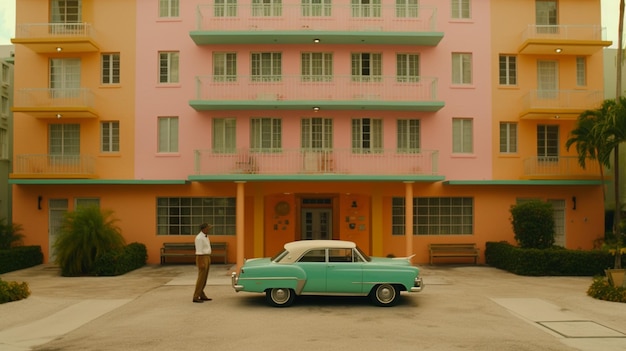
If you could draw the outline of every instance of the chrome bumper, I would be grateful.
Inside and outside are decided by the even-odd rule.
[[[231,275],[231,284],[233,288],[236,292],[242,291],[244,287],[243,286],[238,284],[238,279],[239,279],[236,272],[233,272]]]
[[[421,277],[416,277],[414,285],[410,290],[410,292],[420,292],[423,290],[424,286],[424,285],[423,281]]]

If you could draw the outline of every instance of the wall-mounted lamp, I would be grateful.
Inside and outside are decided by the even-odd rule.
[[[555,50],[556,53],[561,53],[562,51],[562,49],[560,48],[558,48],[556,49]]]
[[[318,107],[314,107],[311,109],[315,112],[317,112],[321,109]]]
[[[41,210],[42,208],[42,202],[43,198],[40,194],[37,198],[37,206],[38,210]]]
[[[63,116],[60,114],[56,114],[56,118],[59,119]]]
[[[358,206],[357,201],[355,200],[353,201],[352,202],[351,207],[353,208],[357,208]]]
[[[63,49],[60,47],[56,47],[56,51],[59,52],[61,52]]]
[[[572,199],[573,207],[572,205],[572,210],[576,210],[577,204],[577,200],[576,196],[573,196]]]
[[[313,40],[314,43],[319,43],[320,41],[320,39],[316,38],[314,39]]]

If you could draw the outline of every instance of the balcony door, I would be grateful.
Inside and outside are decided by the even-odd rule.
[[[49,131],[48,146],[49,148],[48,173],[67,173],[76,170],[80,167],[80,124],[50,124]]]
[[[58,59],[50,59],[49,85],[52,99],[58,99],[54,103],[56,105],[73,105],[68,102],[58,101],[60,99],[75,98],[79,97],[80,93],[81,67],[80,59],[76,58]]]
[[[82,30],[82,0],[50,0],[50,15],[51,29],[52,33],[58,35],[73,34]]]
[[[539,60],[537,63],[537,79],[538,99],[558,99],[558,62],[556,61]]]

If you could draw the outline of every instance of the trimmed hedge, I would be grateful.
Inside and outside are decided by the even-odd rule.
[[[608,251],[593,250],[589,251],[575,250],[569,250],[561,248],[539,249],[523,249],[504,242],[486,242],[485,258],[488,265],[520,275],[529,276],[590,276],[603,275],[606,268],[613,267],[614,257]]]
[[[0,250],[0,274],[26,268],[32,267],[43,263],[43,254],[40,246],[19,246],[6,250]]]
[[[121,275],[145,265],[147,261],[147,250],[145,245],[140,243],[132,243],[125,246],[123,249],[110,251],[97,258],[94,263],[94,270],[93,274],[99,276],[112,276]]]

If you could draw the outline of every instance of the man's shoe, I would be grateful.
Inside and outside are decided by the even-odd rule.
[[[193,299],[193,301],[192,299],[193,303],[201,303],[205,302],[201,299]]]
[[[212,301],[212,298],[205,297],[201,297],[200,300],[205,301]]]

